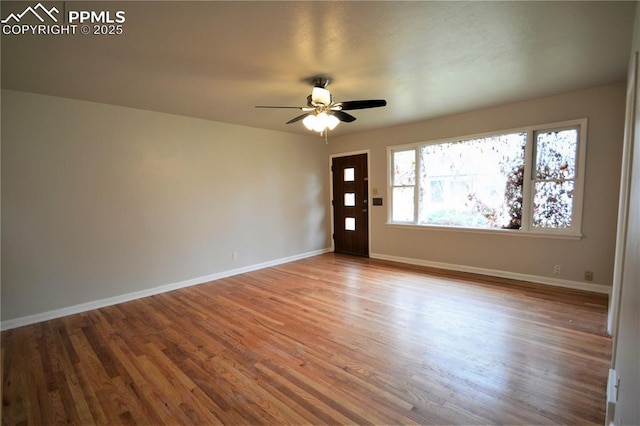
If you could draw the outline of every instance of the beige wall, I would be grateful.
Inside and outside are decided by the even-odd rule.
[[[378,190],[387,205],[387,170],[386,147],[391,146],[480,133],[585,117],[589,118],[583,224],[584,239],[577,240],[491,235],[448,230],[406,229],[386,225],[387,207],[371,207],[371,256],[381,255],[421,260],[429,262],[539,277],[562,280],[573,283],[586,284],[583,279],[585,269],[594,272],[594,283],[610,287],[612,281],[621,155],[622,150],[625,98],[625,85],[621,83],[475,111],[372,132],[362,133],[331,139],[329,143],[330,154],[370,149],[370,187]],[[561,276],[553,276],[553,267],[556,263],[562,266]]]
[[[4,90],[2,94],[2,320],[14,319],[253,265],[324,249],[329,246],[327,145],[320,138],[269,131],[121,107]],[[238,251],[238,261],[232,261],[232,251]]]
[[[323,249],[330,245],[329,232],[327,154],[370,149],[370,183],[385,199],[385,207],[371,207],[371,255],[382,255],[582,283],[584,269],[593,271],[596,284],[611,286],[624,114],[624,84],[615,84],[365,133],[331,138],[328,147],[317,135],[300,136],[119,107],[10,91],[2,91],[2,264],[2,320],[7,320],[44,312]],[[421,229],[403,229],[386,225],[386,146],[472,134],[588,116],[589,124],[583,237],[580,241]],[[554,263],[563,265],[560,277],[552,274]],[[231,251],[238,251],[239,261],[231,261]]]

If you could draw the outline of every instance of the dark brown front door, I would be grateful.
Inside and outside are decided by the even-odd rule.
[[[367,153],[349,156],[332,158],[333,186],[334,237],[335,252],[362,256],[369,256],[368,229],[368,188]]]

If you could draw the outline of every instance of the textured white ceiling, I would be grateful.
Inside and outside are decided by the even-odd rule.
[[[255,104],[303,106],[312,87],[305,80],[318,74],[332,78],[329,88],[337,101],[383,98],[389,102],[387,108],[353,111],[358,121],[340,124],[334,133],[338,135],[405,123],[458,112],[624,80],[626,75],[636,2],[482,2],[149,2],[69,2],[46,2],[70,10],[125,10],[124,35],[2,36],[2,87],[164,112],[275,130],[308,133],[301,123],[283,124],[299,111],[254,109]],[[2,2],[2,17],[31,3]]]

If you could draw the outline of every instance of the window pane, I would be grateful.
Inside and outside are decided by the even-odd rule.
[[[420,151],[421,159],[419,205],[419,223],[426,224],[473,227],[519,229],[521,225],[524,163],[526,136],[525,132],[470,140],[422,146]]]
[[[355,206],[355,193],[345,193],[344,196],[344,206],[347,207],[351,207]]]
[[[567,130],[539,133],[536,134],[536,174],[535,178],[542,180],[565,179],[573,179],[575,176],[576,155],[578,142],[578,133],[577,129],[569,129]]]
[[[356,229],[355,222],[355,218],[351,217],[346,217],[345,220],[345,230],[350,231],[355,231]]]
[[[432,180],[429,182],[430,186],[430,202],[435,203],[440,203],[444,202],[444,180]]]
[[[407,151],[393,152],[393,186],[415,185],[415,150],[411,150]]]
[[[345,168],[344,171],[344,180],[345,182],[350,181],[355,181],[354,168]]]
[[[397,222],[414,222],[414,187],[397,187],[393,188],[392,199],[392,221]]]
[[[561,182],[537,182],[533,185],[535,190],[533,212],[533,226],[545,228],[570,228],[572,221],[572,216],[574,181]]]

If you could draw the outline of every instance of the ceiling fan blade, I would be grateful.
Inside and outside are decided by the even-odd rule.
[[[303,119],[307,116],[309,115],[309,113],[305,113],[290,120],[286,123],[284,124],[290,124],[299,121]]]
[[[303,107],[285,106],[265,106],[259,105],[261,106],[255,106],[255,108],[270,108],[289,109],[293,109],[304,110],[302,109],[307,107]]]
[[[334,111],[333,113],[340,121],[347,122],[352,122],[356,120],[356,117],[353,116],[345,112],[341,111],[337,110],[339,111]]]
[[[386,100],[382,99],[376,100],[361,100],[340,102],[339,104],[342,110],[346,110],[365,109],[370,108],[383,107],[387,104]]]

